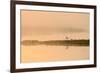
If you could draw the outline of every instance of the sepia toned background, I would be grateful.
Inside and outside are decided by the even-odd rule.
[[[57,40],[66,40],[66,36],[68,40],[72,40],[87,39],[85,40],[89,39],[89,14],[87,13],[83,13],[65,12],[61,12],[43,11],[37,11],[25,10],[21,10],[21,41],[26,40],[36,40],[40,41]],[[89,59],[89,46],[57,46],[37,45],[39,46],[34,45],[32,46],[26,46],[21,44],[21,61],[22,63],[33,62],[39,62],[56,61],[79,60],[84,60]]]
[[[66,12],[57,12],[41,11],[34,11],[22,10],[21,13],[21,27],[22,40],[27,39],[42,40],[55,39],[53,40],[58,39],[64,39],[65,36],[69,36],[69,37],[74,39],[78,39],[82,38],[85,39],[89,38],[89,14],[87,13],[74,13],[68,12],[70,13]],[[84,35],[79,35],[78,37],[77,33],[79,34],[83,34]]]

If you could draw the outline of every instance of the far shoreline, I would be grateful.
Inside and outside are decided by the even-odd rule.
[[[29,46],[36,45],[49,45],[53,46],[51,45],[60,46],[89,46],[89,40],[82,39],[80,40],[51,40],[45,41],[31,40],[25,40],[21,41],[21,44],[25,46],[31,45]]]

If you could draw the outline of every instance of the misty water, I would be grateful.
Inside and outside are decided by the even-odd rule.
[[[21,48],[21,63],[37,62],[47,62],[51,61],[49,62],[54,61],[67,61],[71,60],[69,61],[78,60],[85,60],[89,59],[89,46],[62,46],[48,45],[36,45],[32,46],[34,45],[29,46],[31,45],[24,46],[26,45],[22,45]]]

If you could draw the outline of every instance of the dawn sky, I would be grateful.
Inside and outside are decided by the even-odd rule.
[[[30,39],[30,38],[35,40],[39,40],[43,39],[41,40],[45,39],[43,40],[54,39],[64,39],[64,38],[66,35],[71,37],[72,38],[89,38],[89,14],[87,13],[73,13],[69,12],[71,13],[65,12],[58,12],[42,11],[32,11],[22,10],[21,13],[21,29],[22,39]]]

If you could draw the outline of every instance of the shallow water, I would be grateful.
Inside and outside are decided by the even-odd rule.
[[[70,61],[75,60],[84,60],[89,59],[89,46],[57,46],[43,45],[36,45],[34,46],[21,46],[21,63],[37,62],[41,62],[56,61],[67,61],[72,60]]]

